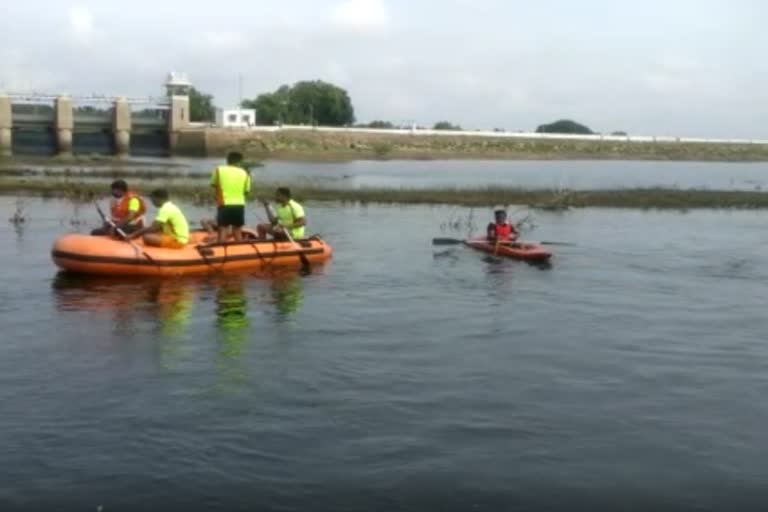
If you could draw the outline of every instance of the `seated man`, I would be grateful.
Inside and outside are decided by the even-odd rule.
[[[146,211],[146,205],[144,200],[137,194],[128,190],[127,183],[123,180],[116,180],[111,185],[111,194],[113,198],[111,206],[111,220],[117,227],[125,233],[131,233],[144,227],[144,215]],[[100,228],[94,229],[91,233],[92,236],[97,236],[114,235],[115,229],[107,222]]]
[[[277,189],[275,199],[278,205],[274,215],[267,201],[262,201],[265,207],[270,223],[271,224],[258,224],[257,229],[259,238],[264,239],[270,234],[277,240],[286,240],[289,235],[292,240],[297,240],[305,238],[305,230],[306,222],[304,209],[299,203],[291,199],[291,191],[287,188],[282,187]]]
[[[143,236],[144,245],[177,249],[183,248],[189,241],[189,228],[186,218],[178,207],[170,201],[168,192],[164,189],[157,189],[151,193],[150,197],[154,206],[159,208],[154,222],[149,226],[141,229],[129,235],[127,239],[133,239]]]
[[[517,231],[514,225],[507,220],[507,212],[503,210],[497,210],[495,213],[495,222],[488,225],[487,230],[487,240],[494,242],[510,242],[515,240],[519,237]]]

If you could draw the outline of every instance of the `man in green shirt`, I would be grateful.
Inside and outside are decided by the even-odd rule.
[[[276,240],[283,240],[287,239],[286,233],[294,240],[303,239],[305,236],[305,230],[306,222],[304,209],[300,204],[292,199],[290,189],[282,187],[277,189],[275,199],[277,203],[276,212],[273,214],[267,201],[262,201],[264,205],[271,224],[260,224],[257,226],[258,236],[263,239],[271,234]]]
[[[217,167],[212,174],[210,182],[216,193],[218,207],[217,211],[218,243],[225,242],[230,229],[236,242],[242,241],[242,228],[245,223],[245,212],[246,196],[250,192],[251,182],[247,171],[242,168],[243,155],[237,152],[230,152],[227,157],[227,165]]]
[[[144,245],[175,249],[183,248],[189,241],[189,229],[187,220],[179,208],[170,201],[168,192],[164,189],[157,189],[151,193],[150,197],[154,206],[159,209],[153,224],[129,235],[128,240],[143,236]]]

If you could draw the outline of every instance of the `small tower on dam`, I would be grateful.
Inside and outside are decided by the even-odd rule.
[[[168,120],[169,142],[171,153],[178,146],[179,136],[179,132],[189,126],[190,118],[190,103],[189,96],[192,86],[186,74],[178,72],[172,71],[168,75],[165,85],[170,104],[170,115]]]

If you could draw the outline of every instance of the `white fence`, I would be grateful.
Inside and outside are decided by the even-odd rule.
[[[663,136],[641,136],[603,135],[599,134],[589,135],[540,133],[530,132],[473,131],[438,130],[426,129],[381,129],[354,127],[318,127],[303,125],[282,125],[280,126],[254,126],[246,129],[253,131],[275,132],[280,131],[308,131],[355,134],[387,134],[421,136],[455,136],[495,138],[569,140],[631,142],[659,142],[733,144],[768,144],[768,140],[752,139],[732,139],[698,138]]]

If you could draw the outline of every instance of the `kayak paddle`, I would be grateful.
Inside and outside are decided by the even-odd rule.
[[[434,245],[458,245],[466,243],[465,240],[450,238],[433,238],[432,243]],[[528,241],[522,242],[504,242],[505,244],[522,243],[526,243],[540,245],[567,246],[575,246],[576,244],[564,242],[542,241]]]

